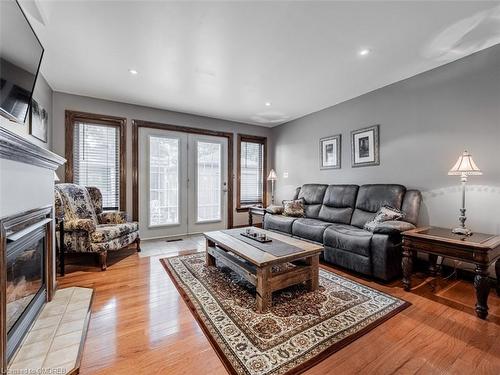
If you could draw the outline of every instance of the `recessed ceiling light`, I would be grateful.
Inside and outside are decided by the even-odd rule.
[[[266,101],[265,106],[269,106],[267,107],[271,106],[271,103],[269,102],[267,102]]]
[[[129,69],[129,73],[133,75],[137,75],[138,73],[138,71],[134,69]]]
[[[366,49],[362,49],[359,51],[359,55],[361,56],[365,56],[367,55],[371,52],[370,50],[365,48]]]

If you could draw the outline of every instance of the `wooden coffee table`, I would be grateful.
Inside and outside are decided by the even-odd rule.
[[[284,243],[302,251],[282,256],[276,256],[236,237],[223,231],[216,231],[204,233],[206,240],[206,265],[215,266],[217,262],[230,268],[256,287],[256,307],[258,312],[265,312],[272,302],[272,292],[297,284],[305,282],[309,291],[313,291],[318,288],[319,280],[319,256],[323,248],[322,246],[261,229],[252,228],[252,230],[266,233],[273,241],[280,242],[282,248]],[[293,267],[274,272],[271,267],[285,263],[292,263]],[[245,232],[245,228],[241,228],[241,232]]]

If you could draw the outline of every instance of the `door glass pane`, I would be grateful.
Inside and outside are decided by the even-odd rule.
[[[179,140],[174,138],[156,137],[152,135],[149,139],[150,152],[149,159],[150,170],[149,173],[150,182],[149,187],[149,202],[150,206],[149,215],[149,220],[150,226],[169,225],[179,223]]]
[[[221,144],[217,143],[201,142],[197,142],[197,222],[221,220]]]

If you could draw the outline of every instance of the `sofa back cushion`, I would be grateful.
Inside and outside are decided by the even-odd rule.
[[[417,225],[422,199],[422,195],[420,191],[416,190],[407,190],[404,197],[402,205],[402,210],[404,214],[404,221],[408,222],[414,225]]]
[[[325,221],[335,223],[349,224],[355,207],[359,186],[357,185],[329,185],[326,190],[324,196],[323,203],[320,209],[318,216],[319,219]]]
[[[88,191],[85,187],[69,183],[55,184],[55,189],[60,195],[64,212],[64,216],[66,220],[85,219],[90,219],[97,225],[98,221],[97,216]]]
[[[328,185],[318,184],[304,184],[301,188],[297,199],[303,199],[305,212],[305,217],[312,218],[317,218],[322,205],[326,189],[327,189]]]
[[[96,214],[99,214],[103,212],[103,207],[102,194],[100,190],[96,187],[86,187],[87,190],[89,194],[91,202],[93,205]]]
[[[385,205],[393,207],[397,209],[401,209],[406,190],[405,186],[394,184],[371,184],[361,186],[359,189],[356,201],[355,209],[352,216],[351,225],[361,228],[365,225],[365,223],[373,219],[380,208]]]

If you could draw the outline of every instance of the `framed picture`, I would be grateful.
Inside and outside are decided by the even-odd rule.
[[[341,134],[323,138],[320,139],[320,169],[337,169],[341,168]]]
[[[29,130],[31,135],[40,140],[47,143],[48,119],[48,112],[43,108],[34,100],[32,99],[30,109]]]
[[[374,166],[380,164],[379,145],[379,125],[375,125],[373,126],[357,130],[351,132],[351,151],[352,167]]]

